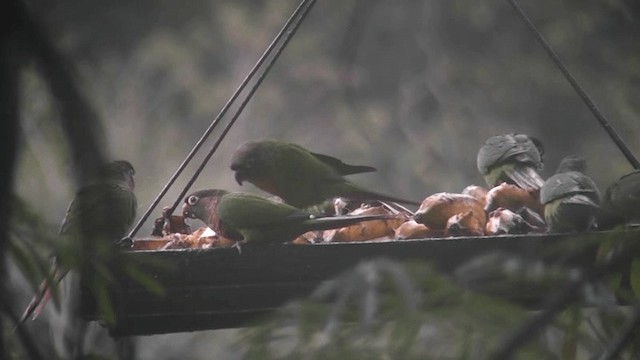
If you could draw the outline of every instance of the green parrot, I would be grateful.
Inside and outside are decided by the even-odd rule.
[[[136,216],[137,202],[134,192],[135,183],[134,178],[135,172],[133,166],[127,161],[119,160],[107,164],[99,169],[95,177],[86,185],[80,188],[71,202],[67,210],[59,231],[59,236],[67,239],[77,244],[82,244],[82,237],[90,237],[96,241],[112,241],[116,243],[125,237]],[[51,296],[50,282],[45,280],[40,286],[39,293],[33,298],[20,319],[20,324],[32,315],[34,320],[41,312]],[[50,278],[58,284],[69,271],[54,260],[54,264]]]
[[[602,216],[599,222],[600,229],[610,229],[616,226],[625,224],[636,225],[640,224],[640,170],[636,170],[621,177],[607,188],[603,199],[602,208]]]
[[[564,158],[558,168],[555,175],[546,180],[541,189],[540,196],[541,203],[545,206],[544,215],[549,232],[565,232],[586,231],[596,228],[600,202],[600,193],[594,181],[585,174],[586,168],[586,159],[572,155]]]
[[[506,134],[490,137],[480,149],[477,155],[477,166],[479,171],[484,178],[487,184],[491,187],[497,186],[503,182],[516,185],[522,188],[527,189],[537,190],[541,188],[544,182],[538,172],[543,166],[542,156],[545,152],[541,141],[531,136],[520,134]]]
[[[200,220],[215,231],[229,239],[244,243],[281,243],[289,241],[308,231],[323,230],[348,226],[364,221],[386,219],[390,217],[386,215],[338,216],[328,216],[324,217],[316,216],[305,210],[299,209],[287,204],[278,202],[253,194],[238,192],[229,192],[217,189],[207,189],[194,192],[186,197],[183,207],[183,216]]]
[[[377,200],[419,205],[419,202],[397,198],[370,191],[351,182],[342,176],[374,171],[373,167],[349,165],[333,157],[311,152],[300,146],[295,144],[271,140],[262,140],[258,141],[250,141],[240,146],[233,155],[230,168],[235,172],[235,179],[241,186],[245,180],[263,190],[279,197],[286,203],[298,208],[306,208],[318,205],[332,198],[341,197],[359,201],[372,200]]]

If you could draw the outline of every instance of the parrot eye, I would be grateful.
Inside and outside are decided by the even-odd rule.
[[[194,206],[198,203],[199,199],[197,196],[193,195],[187,199],[187,201],[188,205],[193,206]]]

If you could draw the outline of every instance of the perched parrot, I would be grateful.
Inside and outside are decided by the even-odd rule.
[[[319,230],[324,230],[352,225],[364,221],[373,220],[388,219],[389,215],[336,216],[318,217],[313,215],[309,212],[253,194],[238,192],[229,192],[217,189],[207,189],[194,192],[186,197],[183,207],[183,217],[196,218],[202,221],[208,226],[228,239],[244,243],[283,243],[294,239],[305,232]]]
[[[82,237],[90,237],[99,241],[114,241],[114,244],[125,237],[136,216],[137,202],[134,192],[134,169],[128,161],[120,160],[107,164],[99,170],[95,179],[79,189],[67,210],[59,231],[59,236],[67,238],[79,243]],[[34,320],[41,312],[51,296],[50,282],[43,280],[38,294],[33,298],[20,319],[20,324],[32,315]],[[69,270],[54,262],[50,279],[59,283]]]
[[[544,152],[543,146],[540,140],[530,136],[522,134],[508,134],[490,137],[480,149],[477,155],[477,166],[479,171],[483,176],[487,184],[491,187],[497,186],[503,182],[516,185],[522,188],[527,189],[536,190],[541,188],[544,181],[537,172],[543,168],[542,156]]]
[[[555,174],[545,181],[540,193],[540,201],[545,206],[544,215],[549,232],[587,231],[596,227],[596,221],[599,210],[600,198],[599,190],[593,180],[585,174],[586,168],[586,160],[574,155],[563,158]]]
[[[360,173],[375,171],[373,167],[349,165],[333,157],[311,152],[300,146],[295,144],[269,140],[250,141],[240,146],[233,155],[230,168],[235,172],[235,179],[241,186],[245,179],[264,191],[278,196],[286,203],[298,208],[306,208],[318,205],[336,197],[343,197],[353,200],[363,201],[368,200],[377,200],[419,205],[416,201],[400,199],[370,191],[347,180],[342,176]]]
[[[602,217],[598,225],[603,229],[609,229],[621,224],[640,224],[640,170],[637,170],[623,176],[607,188],[603,199],[602,208]]]

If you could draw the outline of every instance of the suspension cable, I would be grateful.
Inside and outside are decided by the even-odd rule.
[[[180,203],[206,165],[209,160],[218,148],[222,141],[235,123],[239,116],[246,106],[262,82],[266,77],[268,73],[304,19],[313,5],[315,4],[316,0],[303,0],[302,6],[306,2],[310,2],[304,9],[298,20],[294,24],[292,29],[288,31],[282,43],[273,56],[270,62],[268,62],[265,69],[256,81],[253,87],[251,87],[247,96],[236,111],[234,115],[208,153],[200,165],[194,173],[185,187],[182,191],[173,205],[170,211],[174,211]]]
[[[611,138],[615,143],[634,169],[640,169],[640,163],[606,118],[600,111],[582,87],[578,83],[574,76],[570,72],[550,45],[544,38],[539,30],[535,26],[515,0],[507,0],[537,39],[541,46],[545,49],[549,56],[584,102]]]
[[[273,52],[277,45],[284,38],[281,46],[277,49],[275,54],[267,64],[265,69],[258,79],[251,88],[247,96],[237,111],[233,118],[224,130],[222,134],[207,156],[181,193],[177,200],[171,208],[169,214],[173,213],[186,193],[194,182],[227,133],[263,80],[299,26],[306,16],[316,0],[302,0],[301,2],[276,36],[232,95],[195,145],[162,189],[130,232],[128,237],[132,239],[137,233],[161,200],[192,159],[221,120],[258,71]]]

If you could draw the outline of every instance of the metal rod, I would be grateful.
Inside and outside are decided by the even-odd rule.
[[[309,0],[303,0],[290,17],[247,75],[229,99],[198,141],[191,150],[185,159],[167,182],[128,235],[129,238],[133,238],[137,233],[161,200],[192,159],[221,120],[226,114],[231,106],[253,78],[254,76],[274,50],[276,46],[287,33],[293,22],[298,16],[303,8],[303,5]],[[182,194],[171,209],[170,214],[174,211],[184,194]],[[193,184],[191,181],[189,187]]]
[[[595,104],[573,76],[555,52],[515,0],[507,0],[518,14],[523,21],[536,37],[538,41],[546,51],[552,60],[560,70],[567,80],[585,103],[589,109],[604,128],[634,169],[640,169],[640,163],[627,146],[603,114],[599,110]]]
[[[276,51],[272,59],[268,62],[264,71],[258,78],[253,87],[251,87],[247,96],[236,111],[233,117],[227,125],[198,168],[194,173],[189,181],[178,197],[171,209],[172,213],[182,201],[182,199],[186,194],[204,168],[211,157],[215,152],[252,97],[290,40],[316,1],[317,0],[303,0],[300,6],[306,5],[306,1],[310,4],[304,8],[302,14],[294,25],[292,29],[288,30],[286,35],[281,45]]]

